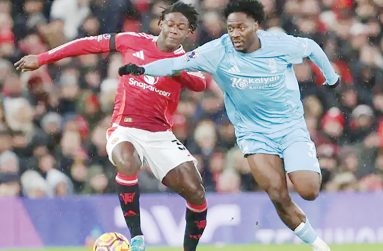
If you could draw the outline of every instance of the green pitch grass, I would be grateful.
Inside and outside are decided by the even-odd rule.
[[[198,251],[311,251],[310,247],[303,245],[248,245],[226,246],[207,246],[201,245],[198,249]],[[383,244],[364,244],[360,245],[332,245],[332,251],[383,251]],[[0,249],[0,250],[9,251],[23,251],[27,250],[36,251],[88,251],[91,249],[83,248],[57,248],[35,249]],[[146,251],[180,251],[180,248],[172,248],[162,247],[154,248],[149,247]]]

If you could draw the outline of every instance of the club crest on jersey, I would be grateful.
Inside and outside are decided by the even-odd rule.
[[[147,84],[152,85],[154,85],[158,82],[159,78],[160,77],[156,77],[145,75],[144,76],[144,80]]]
[[[188,52],[186,55],[186,56],[187,59],[185,60],[190,61],[191,59],[195,59],[197,57],[197,53],[194,51],[190,51],[192,52]]]
[[[114,138],[110,139],[110,143],[113,145],[117,143],[119,139],[118,137],[112,137]]]

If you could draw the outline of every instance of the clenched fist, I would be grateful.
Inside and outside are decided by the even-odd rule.
[[[131,64],[127,64],[121,67],[120,67],[118,72],[120,76],[131,74],[134,75],[143,75],[145,73],[145,69],[144,68],[134,64],[129,63]]]

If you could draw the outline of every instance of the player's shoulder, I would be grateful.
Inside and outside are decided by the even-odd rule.
[[[294,36],[292,36],[287,34],[283,31],[272,31],[258,30],[257,32],[257,36],[261,39],[267,40],[271,42],[277,41],[281,42],[289,39]]]
[[[279,45],[283,44],[286,45],[297,44],[301,43],[301,40],[307,40],[307,38],[291,35],[286,33],[282,30],[271,31],[257,30],[257,35],[260,39],[265,41],[269,44],[274,45]]]
[[[269,31],[259,30],[256,35],[260,38],[262,45],[266,49],[271,50],[276,52],[278,51],[282,53],[285,53],[291,50],[295,50],[292,48],[297,48],[300,46],[301,42],[300,37],[296,37],[292,35],[290,35],[282,31]]]
[[[226,34],[222,35],[218,40],[221,42],[219,44],[223,47],[228,47],[232,46],[232,43],[230,38],[228,34]]]
[[[156,36],[153,36],[153,35],[141,32],[140,33],[134,32],[120,32],[122,33],[117,33],[117,35],[115,35],[122,39],[125,38],[131,40],[149,41],[151,42],[152,41],[156,39]]]

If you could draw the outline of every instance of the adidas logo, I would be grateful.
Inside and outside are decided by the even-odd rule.
[[[233,65],[228,71],[228,72],[233,73],[239,73],[240,71],[238,67],[239,66]]]
[[[144,60],[144,55],[143,50],[141,50],[139,51],[132,54],[132,55],[142,60]]]

